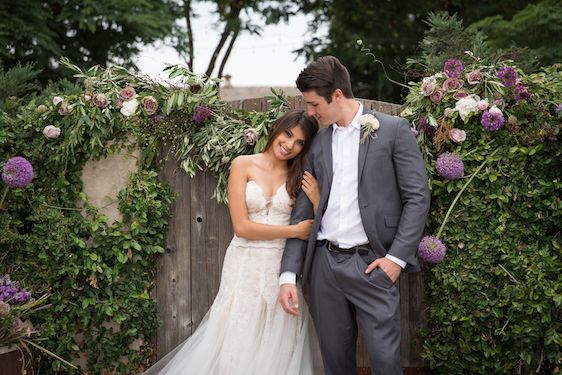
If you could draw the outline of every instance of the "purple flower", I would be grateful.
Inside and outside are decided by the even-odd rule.
[[[507,87],[511,87],[515,86],[518,77],[518,73],[517,72],[513,67],[509,66],[503,66],[499,68],[497,72],[496,77],[501,80],[503,84]]]
[[[210,108],[206,106],[196,106],[193,111],[192,119],[199,124],[207,120],[210,114]]]
[[[420,258],[424,261],[428,263],[433,263],[433,264],[441,262],[445,256],[446,252],[446,248],[442,241],[438,238],[433,236],[424,236],[418,246],[418,253]]]
[[[436,129],[432,126],[429,123],[426,117],[421,115],[418,121],[418,127],[420,131],[425,133],[429,136],[431,136],[435,133]]]
[[[559,116],[561,115],[562,111],[562,104],[559,104],[555,106],[555,113]]]
[[[481,123],[484,128],[489,131],[496,131],[501,128],[505,121],[503,114],[500,109],[494,106],[488,110],[484,111],[482,116]]]
[[[21,303],[25,303],[29,300],[31,296],[31,292],[24,290],[20,288],[18,283],[11,281],[9,275],[0,278],[0,302],[9,302],[13,304]]]
[[[463,176],[464,172],[464,165],[459,155],[454,153],[442,153],[437,159],[435,165],[437,173],[442,177],[450,180],[454,180],[459,178]]]
[[[12,188],[23,188],[28,185],[32,181],[33,177],[33,170],[32,166],[26,159],[22,157],[16,156],[8,160],[4,166],[2,174],[2,179],[5,184]]]
[[[513,91],[513,99],[518,102],[524,100],[528,102],[531,102],[531,94],[528,90],[527,87],[522,84],[518,83],[515,87]]]
[[[459,78],[462,76],[463,68],[462,61],[459,59],[449,59],[445,62],[444,67],[444,69],[443,69],[446,75],[450,78]]]

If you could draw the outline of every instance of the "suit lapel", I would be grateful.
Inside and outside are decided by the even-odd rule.
[[[369,146],[371,142],[371,138],[369,135],[363,144],[360,140],[358,162],[358,184],[360,184],[364,167],[366,161],[366,157],[368,153]],[[374,116],[375,114],[366,108],[364,106],[363,113],[364,114],[372,113]]]
[[[324,163],[326,174],[328,178],[329,185],[331,188],[333,176],[333,167],[332,163],[333,159],[332,152],[332,134],[333,130],[331,124],[328,129],[324,132],[322,142],[322,149],[323,157],[322,159]]]

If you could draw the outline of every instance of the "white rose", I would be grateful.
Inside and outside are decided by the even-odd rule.
[[[120,111],[125,117],[128,117],[133,115],[136,113],[139,103],[137,99],[133,98],[133,99],[126,101],[123,102]]]
[[[43,134],[46,138],[50,139],[54,139],[59,137],[61,133],[61,129],[52,125],[47,125],[43,130]]]
[[[478,100],[474,96],[470,95],[465,97],[458,100],[455,106],[455,110],[458,111],[461,118],[464,121],[469,114],[478,110]]]
[[[450,130],[449,135],[449,140],[450,138],[453,142],[458,143],[462,142],[466,140],[466,132],[463,130],[455,128],[454,128]]]

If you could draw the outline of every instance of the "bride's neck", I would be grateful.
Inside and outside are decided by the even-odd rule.
[[[282,160],[277,158],[274,154],[272,150],[271,149],[266,151],[262,152],[263,158],[263,159],[268,168],[272,170],[277,169],[286,169],[288,168],[288,164],[286,160]]]

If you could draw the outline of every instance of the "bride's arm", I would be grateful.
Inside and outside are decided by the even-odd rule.
[[[228,182],[228,204],[232,223],[235,234],[239,237],[252,240],[267,240],[281,238],[296,238],[307,239],[313,222],[309,220],[293,225],[272,225],[256,223],[249,220],[245,197],[246,187],[248,180],[247,170],[250,168],[249,161],[244,156],[235,158],[232,162]]]

